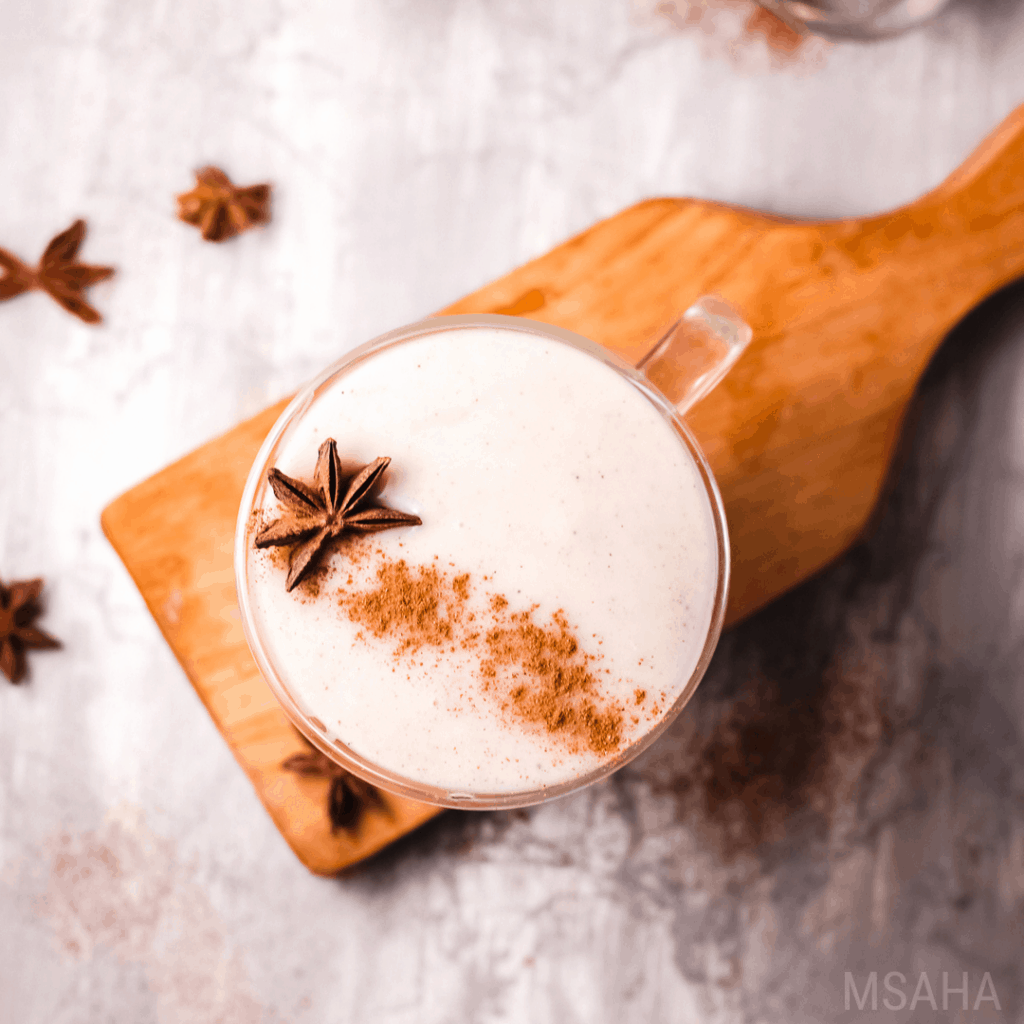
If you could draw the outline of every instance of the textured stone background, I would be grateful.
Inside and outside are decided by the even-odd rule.
[[[314,879],[293,859],[195,697],[98,527],[99,508],[126,487],[294,388],[353,344],[434,310],[614,211],[651,194],[696,195],[807,217],[868,213],[907,201],[939,182],[1024,95],[1024,6],[1007,0],[962,0],[926,30],[874,46],[807,44],[787,55],[744,26],[751,10],[723,0],[693,10],[682,0],[378,0],[371,2],[0,0],[0,244],[30,259],[77,214],[90,219],[85,259],[118,265],[118,276],[92,292],[108,323],[89,329],[37,293],[0,306],[0,575],[48,577],[46,625],[66,642],[64,652],[35,656],[28,686],[0,686],[0,1021],[21,1024],[316,1022],[1024,1021],[1024,908],[1024,286],[1008,289],[970,317],[946,343],[925,381],[902,463],[873,535],[838,564],[727,636],[690,712],[644,758],[605,784],[547,807],[508,814],[446,815],[343,880]],[[275,223],[226,247],[206,246],[172,215],[174,194],[190,186],[190,168],[212,160],[242,179],[276,182]],[[845,972],[862,988],[870,971],[904,973],[905,1009],[845,1009]],[[943,970],[954,987],[969,972],[969,1010],[941,996]],[[987,971],[1000,1002],[973,1006]],[[923,971],[937,998],[909,1007]]]

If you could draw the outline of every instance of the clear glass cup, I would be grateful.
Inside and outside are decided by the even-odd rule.
[[[756,0],[763,6],[797,29],[803,29],[828,38],[865,41],[893,36],[927,22],[948,5],[949,0]]]
[[[434,805],[478,810],[523,806],[556,798],[605,778],[653,743],[688,702],[706,669],[718,641],[725,612],[729,575],[729,546],[722,500],[707,462],[681,415],[716,385],[736,361],[751,338],[751,330],[730,306],[715,297],[705,297],[685,312],[636,367],[580,335],[538,321],[497,315],[472,315],[430,318],[391,332],[357,348],[322,373],[293,399],[265,440],[250,471],[239,510],[234,551],[236,586],[246,639],[259,668],[290,720],[315,747],[341,766],[383,790]],[[717,574],[711,619],[696,666],[673,703],[651,729],[595,769],[563,784],[513,792],[473,793],[444,789],[395,773],[371,761],[341,741],[328,736],[324,726],[289,688],[280,665],[275,664],[254,612],[250,596],[248,569],[253,511],[260,507],[268,486],[267,476],[289,431],[322,392],[336,383],[349,369],[385,349],[419,337],[452,329],[479,326],[504,328],[536,334],[587,353],[620,373],[658,409],[690,452],[700,476],[714,523],[717,548]]]

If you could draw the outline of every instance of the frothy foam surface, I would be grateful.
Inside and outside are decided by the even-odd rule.
[[[335,437],[347,471],[384,454],[393,458],[381,499],[388,505],[420,516],[424,524],[339,544],[310,582],[286,593],[287,550],[249,548],[247,571],[251,608],[268,655],[300,708],[323,724],[325,733],[390,772],[454,793],[511,793],[564,783],[591,770],[652,728],[671,705],[697,665],[711,619],[718,567],[714,518],[697,466],[678,434],[651,401],[611,368],[574,348],[527,331],[467,326],[418,337],[377,352],[340,375],[287,431],[274,464],[290,476],[311,482],[318,446]],[[587,671],[593,707],[618,717],[621,729],[613,749],[524,712],[514,688],[532,685],[529,665],[516,657],[488,675],[496,631],[515,622],[531,624],[553,636],[567,628],[578,648],[569,660]],[[432,569],[440,582],[439,614],[453,623],[448,642],[415,643],[399,632],[376,634],[371,620],[350,613],[353,597],[371,592],[401,560],[414,575]],[[276,500],[267,487],[256,502],[263,518],[276,515]]]

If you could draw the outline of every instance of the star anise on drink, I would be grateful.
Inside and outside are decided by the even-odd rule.
[[[327,778],[331,781],[328,803],[328,810],[333,832],[342,829],[351,832],[357,830],[364,812],[368,807],[387,808],[377,788],[342,768],[303,738],[308,748],[305,752],[292,755],[281,764],[283,768],[305,777]]]
[[[203,239],[216,242],[225,241],[256,225],[269,222],[271,186],[265,183],[244,187],[235,186],[224,171],[209,165],[195,172],[197,185],[190,191],[177,196],[179,217],[182,221],[200,227]]]
[[[110,267],[89,265],[76,261],[76,256],[86,233],[86,222],[79,218],[65,231],[54,237],[47,246],[37,268],[31,268],[8,251],[0,248],[0,301],[7,300],[34,289],[44,290],[67,310],[87,323],[97,324],[103,321],[100,313],[85,300],[84,289],[113,275],[114,269]]]
[[[0,669],[11,683],[18,683],[24,678],[26,670],[25,649],[53,649],[61,646],[58,640],[32,624],[40,613],[39,596],[43,586],[42,578],[15,582],[5,586],[0,580]]]
[[[330,437],[319,448],[312,487],[273,468],[268,471],[268,482],[283,507],[284,514],[261,529],[254,539],[256,548],[293,544],[285,590],[291,591],[313,567],[329,542],[346,531],[361,533],[375,532],[401,526],[421,525],[420,517],[391,509],[373,501],[391,458],[378,458],[348,478],[344,478],[335,440]]]

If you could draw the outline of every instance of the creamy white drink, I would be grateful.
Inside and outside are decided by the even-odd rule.
[[[421,518],[421,523],[328,544],[316,570],[287,592],[288,548],[256,548],[251,539],[282,510],[270,487],[261,486],[247,531],[245,583],[254,628],[285,690],[328,744],[337,740],[386,772],[454,794],[509,794],[568,783],[614,758],[659,723],[693,675],[707,639],[719,583],[719,547],[711,501],[693,455],[664,412],[628,379],[590,354],[530,331],[480,326],[439,330],[372,353],[337,376],[286,429],[270,465],[311,486],[320,446],[333,437],[347,474],[383,455],[391,458],[379,502]]]

